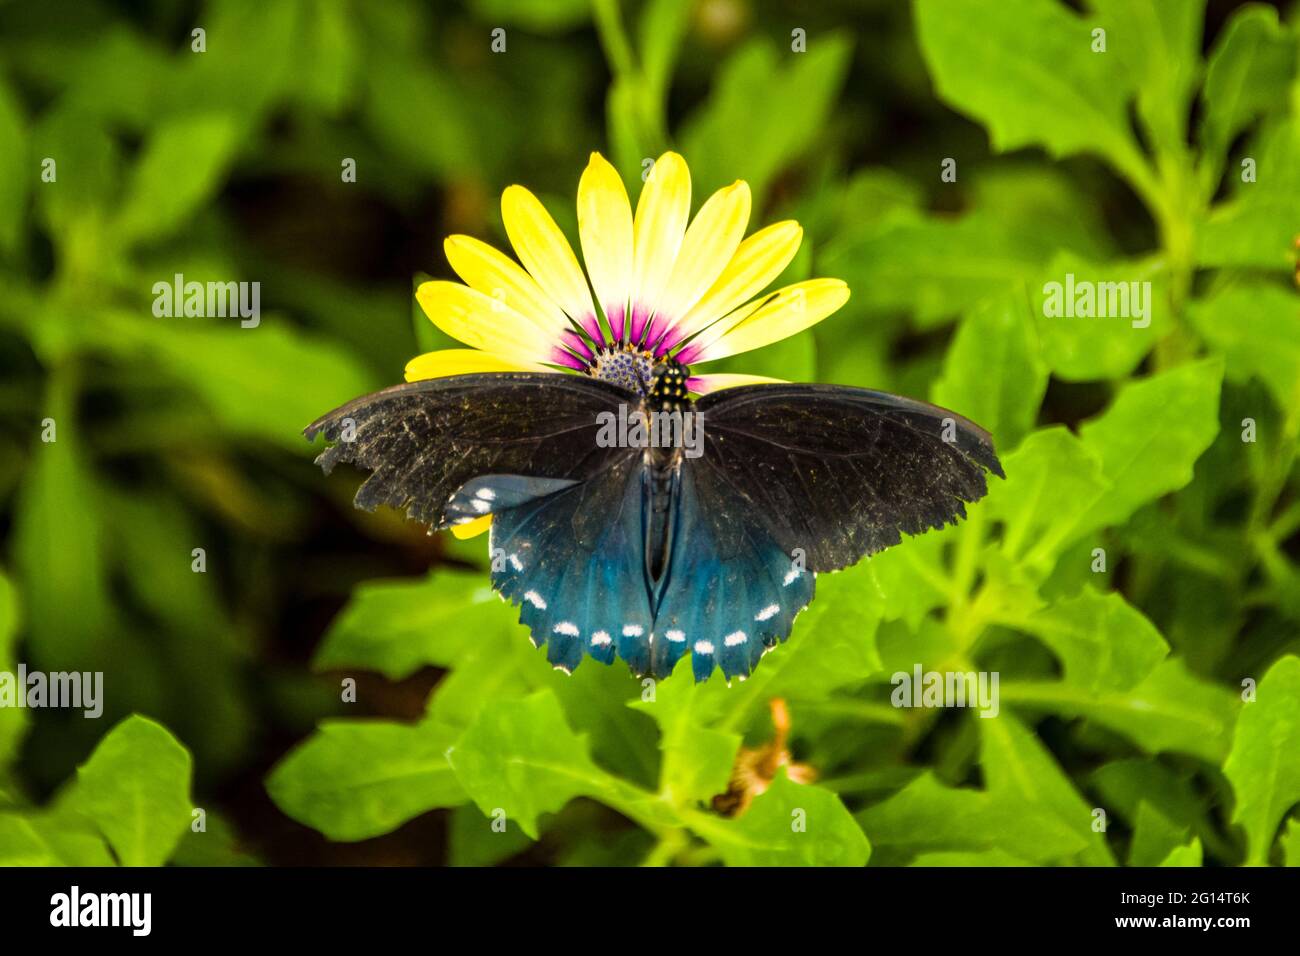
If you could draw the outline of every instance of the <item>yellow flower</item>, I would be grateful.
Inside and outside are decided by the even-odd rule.
[[[680,155],[668,151],[655,162],[633,213],[624,184],[611,164],[594,152],[578,186],[577,214],[585,271],[555,222],[532,192],[513,184],[502,195],[502,220],[519,263],[479,240],[459,234],[446,239],[444,246],[450,265],[464,283],[435,279],[418,287],[417,301],[436,326],[469,347],[421,354],[406,366],[407,381],[477,372],[570,370],[617,380],[618,368],[643,373],[667,356],[688,367],[759,348],[808,328],[841,307],[850,294],[842,280],[811,279],[759,296],[793,259],[803,235],[797,222],[782,221],[744,237],[752,204],[748,185],[740,180],[712,194],[690,221],[691,191],[689,169]],[[691,374],[686,386],[694,393],[772,379],[734,374]]]

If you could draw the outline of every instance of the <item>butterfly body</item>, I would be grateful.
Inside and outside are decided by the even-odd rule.
[[[604,366],[606,374],[492,373],[455,376],[392,388],[355,401],[323,417],[305,431],[336,441],[317,459],[327,471],[341,459],[373,471],[356,495],[358,507],[392,505],[437,529],[491,515],[492,587],[520,608],[520,618],[554,667],[572,672],[585,654],[607,663],[621,656],[638,675],[666,676],[687,652],[698,681],[720,668],[728,679],[747,677],[763,655],[789,636],[796,616],[814,597],[816,572],[840,569],[901,539],[954,521],[985,492],[984,468],[1002,474],[987,433],[947,410],[884,393],[833,386],[772,384],[735,387],[693,400],[685,388],[689,369],[675,361],[630,352]],[[635,417],[674,416],[699,428],[697,454],[684,442],[601,441],[601,419],[619,413]]]

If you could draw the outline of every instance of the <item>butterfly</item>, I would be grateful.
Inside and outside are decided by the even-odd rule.
[[[1005,477],[987,431],[946,409],[884,392],[835,385],[768,383],[722,389],[695,399],[685,389],[690,369],[673,359],[632,354],[628,363],[610,363],[599,377],[555,372],[494,372],[456,375],[399,385],[357,399],[321,417],[304,431],[309,440],[321,434],[332,443],[316,460],[327,473],[341,461],[370,470],[354,501],[363,510],[388,505],[437,530],[490,516],[491,584],[502,597],[521,609],[520,619],[555,668],[572,673],[586,654],[609,665],[617,655],[639,676],[666,677],[689,651],[696,682],[720,668],[727,680],[747,678],[762,656],[788,637],[798,614],[813,600],[817,573],[836,571],[913,535],[954,523],[987,491],[985,471]],[[610,422],[672,423],[686,415],[696,426],[694,448],[681,437],[692,430],[668,426],[669,441],[634,440]]]

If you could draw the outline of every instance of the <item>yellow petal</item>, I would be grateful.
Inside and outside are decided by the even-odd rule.
[[[733,257],[744,236],[751,208],[751,192],[746,182],[738,181],[714,193],[701,208],[687,230],[658,310],[664,322],[676,323],[719,278]],[[652,332],[650,339],[654,341],[658,336]]]
[[[541,202],[529,190],[514,184],[503,191],[501,203],[503,222],[510,240],[522,264],[551,299],[575,320],[586,326],[595,319],[594,308],[585,277],[567,240]]]
[[[841,279],[813,279],[786,287],[772,294],[755,309],[752,302],[723,319],[700,339],[693,341],[680,354],[682,361],[688,363],[706,362],[755,349],[789,337],[817,323],[841,307],[849,299],[849,289]]]
[[[417,300],[426,314],[438,328],[454,338],[476,349],[489,352],[512,362],[533,363],[548,360],[555,341],[518,313],[501,302],[457,282],[435,280],[422,283],[416,291]]]
[[[789,220],[771,225],[745,239],[736,250],[734,256],[711,287],[678,322],[669,340],[675,342],[704,328],[719,317],[727,314],[759,293],[778,277],[793,258],[801,244],[802,230],[797,222]]]
[[[703,395],[714,391],[741,386],[768,383],[780,383],[786,380],[764,376],[735,373],[714,373],[688,377],[687,386],[692,393]]]
[[[671,274],[685,231],[690,212],[691,190],[689,171],[683,157],[673,152],[667,152],[656,160],[639,198],[634,221],[634,313],[633,336],[637,335],[646,318],[655,311]]]
[[[550,371],[543,365],[514,363],[487,352],[470,349],[447,349],[422,354],[409,361],[405,368],[405,379],[409,382],[471,373],[521,371]]]
[[[543,330],[554,335],[568,326],[561,308],[546,295],[534,279],[512,259],[486,243],[468,236],[454,235],[444,240],[444,250],[450,265],[466,284],[519,313]]]
[[[475,537],[489,530],[493,515],[486,514],[465,523],[451,526],[451,531],[456,538],[464,540]]]
[[[584,260],[598,301],[612,325],[622,321],[622,313],[632,292],[633,276],[633,220],[629,198],[621,178],[613,166],[598,153],[593,152],[579,183],[577,204],[578,226]]]

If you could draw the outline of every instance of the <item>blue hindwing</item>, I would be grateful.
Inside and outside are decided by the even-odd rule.
[[[816,574],[782,551],[756,515],[736,496],[727,497],[724,493],[700,495],[700,483],[711,478],[688,465],[682,468],[671,554],[656,617],[652,657],[654,676],[667,676],[685,651],[691,651],[695,679],[702,682],[719,665],[727,679],[747,677],[764,652],[787,638],[797,615],[813,599]]]
[[[643,468],[636,453],[589,480],[495,512],[489,540],[493,588],[521,608],[520,621],[530,629],[535,645],[547,644],[547,656],[552,665],[570,672],[580,663],[584,651],[607,665],[618,653],[638,675],[650,671],[650,640],[653,628],[653,616],[644,572]]]

